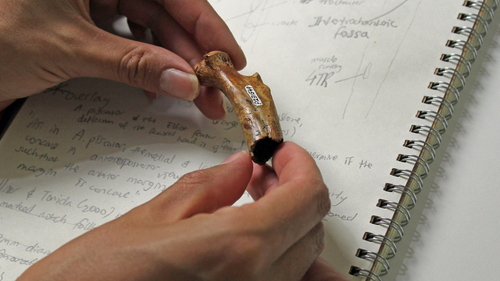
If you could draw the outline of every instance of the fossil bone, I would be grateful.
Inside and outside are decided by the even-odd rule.
[[[229,100],[235,110],[238,117],[253,161],[258,164],[263,165],[271,158],[279,144],[283,142],[283,138],[278,116],[271,94],[270,88],[262,82],[260,75],[256,73],[251,76],[243,76],[236,71],[228,54],[220,51],[214,51],[204,55],[204,60],[198,63],[194,68],[199,80],[202,85],[210,87],[216,87],[222,91]]]

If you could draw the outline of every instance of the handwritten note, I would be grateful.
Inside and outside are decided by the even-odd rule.
[[[393,212],[376,206],[378,199],[382,198],[398,202],[399,194],[382,191],[386,183],[404,184],[407,179],[390,176],[393,167],[411,168],[412,164],[396,162],[396,155],[411,152],[402,146],[404,139],[424,139],[408,130],[416,122],[430,122],[415,119],[416,110],[435,107],[420,102],[437,64],[439,55],[446,50],[445,43],[460,7],[450,0],[438,6],[431,0],[409,1],[300,0],[260,1],[214,0],[210,1],[228,24],[247,55],[249,64],[243,73],[248,75],[258,72],[272,91],[285,139],[294,141],[305,147],[316,161],[330,190],[331,212],[324,218],[327,232],[325,257],[345,273],[351,264],[366,268],[371,264],[354,256],[358,247],[377,252],[378,245],[361,239],[366,231],[384,234],[387,228],[370,224],[371,216],[391,217]],[[69,240],[123,214],[132,208],[147,201],[166,189],[186,173],[216,165],[233,153],[247,148],[233,108],[227,107],[228,114],[224,120],[210,120],[204,117],[193,104],[164,97],[151,101],[140,90],[113,82],[96,79],[74,79],[30,97],[0,143],[0,281],[13,280],[30,265],[47,255]],[[238,204],[251,201],[246,194]],[[441,23],[432,21],[451,14]],[[421,31],[433,30],[432,37]]]

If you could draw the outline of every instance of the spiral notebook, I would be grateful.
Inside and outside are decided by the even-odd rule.
[[[456,106],[479,52],[499,1],[421,0],[358,1],[354,0],[211,0],[212,5],[226,21],[247,55],[248,65],[242,73],[248,75],[258,72],[271,89],[277,108],[285,140],[295,141],[306,148],[319,165],[330,191],[331,211],[325,218],[326,245],[323,257],[352,280],[381,280],[390,269],[390,259],[405,255],[397,252],[397,243],[404,234],[404,226],[409,220],[420,190],[424,189],[423,179],[435,166],[431,166]],[[235,115],[229,106],[226,120],[209,121],[190,103],[162,97],[153,101],[145,97],[140,90],[106,80],[81,78],[66,82],[27,99],[0,141],[0,280],[14,280],[29,266],[71,239],[120,215],[155,196],[187,172],[216,165],[231,154],[246,147]],[[125,32],[122,21],[115,26],[118,33]],[[251,202],[246,193],[237,204]]]

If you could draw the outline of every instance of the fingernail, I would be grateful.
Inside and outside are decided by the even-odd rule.
[[[224,119],[227,113],[226,106],[226,101],[225,97],[222,97],[221,107],[222,107],[224,113],[222,117],[221,116],[220,120]]]
[[[238,45],[245,59],[246,61],[246,56],[244,51],[241,45]]]
[[[241,45],[238,45],[241,51],[241,52],[243,55],[245,63],[247,62],[247,59],[244,50],[243,52],[243,47],[242,49]]]
[[[240,151],[232,155],[226,159],[221,163],[221,165],[223,164],[227,164],[232,162],[238,159],[247,153],[246,151]]]
[[[191,101],[197,97],[199,84],[198,80],[196,76],[176,69],[171,68],[163,71],[160,78],[160,87],[167,95],[181,99]]]

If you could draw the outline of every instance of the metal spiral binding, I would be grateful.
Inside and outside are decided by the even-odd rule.
[[[383,235],[371,233],[372,232],[366,232],[363,237],[363,240],[375,243],[386,245],[390,250],[391,251],[387,254],[387,258],[389,259],[395,256],[397,251],[397,248],[396,243],[389,238]]]
[[[382,272],[381,271],[381,275],[383,275],[387,274],[390,268],[390,265],[386,258],[377,253],[363,249],[358,249],[356,256],[363,259],[376,261],[377,262],[381,263],[384,268]]]
[[[443,76],[447,77],[448,75],[446,74],[448,74],[452,77],[448,77],[450,78],[454,77],[458,78],[461,83],[460,86],[456,86],[457,90],[460,91],[465,87],[466,81],[466,76],[465,76],[460,72],[454,68],[446,67],[442,67],[444,68],[436,68],[434,74],[439,76]]]
[[[447,108],[448,113],[446,114],[440,113],[443,114],[445,118],[449,120],[453,116],[454,112],[454,107],[452,103],[447,99],[440,96],[424,96],[422,102],[426,104],[435,104],[437,103],[440,107],[441,105]]]
[[[442,142],[442,137],[438,130],[437,130],[433,127],[425,125],[412,125],[410,129],[410,133],[411,132],[418,134],[423,132],[426,135],[432,135],[436,141],[436,143],[432,145],[435,148],[441,147],[440,146]]]
[[[417,188],[413,191],[417,194],[422,190],[424,185],[423,180],[423,178],[417,173],[412,170],[404,169],[393,169],[390,174],[396,177],[399,177],[404,178],[408,180],[412,180],[417,184]]]
[[[404,226],[408,224],[411,218],[410,212],[409,212],[408,208],[400,204],[395,202],[382,199],[379,199],[377,206],[381,208],[391,210],[395,212],[398,212],[404,216],[404,220],[401,221],[399,225]]]
[[[433,125],[412,125],[409,131],[418,134],[423,134],[427,140],[416,139],[412,140],[405,140],[403,147],[417,150],[420,154],[399,154],[396,161],[413,164],[413,170],[405,169],[392,169],[390,175],[408,180],[406,185],[386,183],[383,191],[401,193],[401,199],[399,203],[383,199],[379,199],[377,206],[394,212],[393,218],[382,217],[373,215],[369,223],[387,228],[386,235],[365,232],[363,240],[381,245],[378,253],[373,252],[362,249],[358,249],[356,256],[363,259],[373,261],[373,266],[370,270],[351,265],[349,274],[364,278],[363,280],[382,281],[381,277],[389,271],[390,267],[388,260],[396,255],[397,250],[396,243],[401,240],[404,234],[403,226],[407,224],[411,218],[410,210],[417,204],[417,195],[424,187],[423,179],[430,173],[430,164],[436,159],[436,150],[442,144],[442,136],[448,128],[448,121],[454,116],[455,106],[460,98],[460,93],[465,86],[467,77],[472,69],[472,65],[478,57],[478,51],[481,47],[497,8],[500,4],[500,0],[494,0],[489,3],[482,1],[464,1],[463,6],[470,8],[477,9],[479,13],[459,13],[458,20],[472,22],[475,27],[461,26],[453,26],[452,33],[468,36],[466,40],[448,40],[445,45],[451,48],[461,49],[461,54],[451,53],[441,55],[441,61],[453,63],[455,67],[440,67],[435,70],[435,75],[450,78],[449,82],[442,81],[430,82],[428,89],[444,92],[444,96],[430,95],[424,96],[422,103],[437,106],[438,110],[426,110],[418,111],[416,117],[431,121]],[[374,270],[377,263],[380,267],[377,274]],[[384,246],[386,251],[382,252]],[[394,234],[389,237],[389,233]]]
[[[464,2],[464,6],[472,8],[475,8],[479,10],[483,9],[484,10],[488,12],[489,17],[487,20],[488,25],[493,19],[495,12],[495,11],[499,4],[499,0],[495,0],[495,7],[492,7],[482,1],[466,1]]]
[[[425,159],[428,164],[431,164],[434,160],[436,156],[436,151],[434,147],[430,144],[427,142],[420,140],[406,140],[403,145],[404,147],[411,148],[415,148],[419,150],[419,151],[423,151],[427,152],[430,156],[430,158],[426,159]]]
[[[382,279],[376,274],[370,270],[365,269],[354,266],[351,266],[350,271],[349,269],[349,274],[355,276],[366,278],[365,280],[380,281],[382,281]]]
[[[434,118],[431,120],[435,120],[440,122],[442,128],[438,130],[441,135],[445,133],[448,127],[448,119],[440,113],[435,111],[418,111],[416,115],[417,118],[426,119],[429,117]]]
[[[414,190],[405,185],[396,185],[388,183],[387,183],[385,187],[384,186],[384,191],[391,192],[396,192],[401,193],[406,195],[411,199],[412,203],[408,204],[407,209],[410,210],[416,205],[417,201],[417,196]]]
[[[479,15],[475,14],[465,14],[461,13],[460,15],[459,13],[458,19],[465,21],[478,22],[482,25],[483,32],[480,32],[478,31],[481,36],[481,37],[485,38],[484,37],[487,33],[488,32],[489,24],[484,18]]]
[[[449,83],[447,82],[440,81],[436,82],[432,82],[430,83],[428,88],[434,90],[444,90],[445,93],[449,91],[451,91],[454,95],[455,98],[453,100],[449,100],[451,104],[456,105],[460,97],[460,93],[456,87]]]
[[[393,239],[393,241],[398,242],[401,240],[404,235],[404,230],[400,223],[392,219],[383,217],[376,216],[372,216],[370,223],[374,224],[375,225],[384,226],[390,229],[392,229],[396,231],[398,235]]]
[[[430,171],[430,166],[428,162],[423,158],[419,156],[415,155],[407,155],[399,154],[397,158],[398,161],[406,163],[418,164],[423,167],[424,171],[424,173],[420,175],[423,178],[425,178],[428,174]]]
[[[466,41],[462,40],[449,40],[446,44],[447,47],[456,48],[461,48],[463,52],[464,51],[467,50],[467,54],[472,54],[472,58],[468,58],[468,59],[470,63],[474,63],[477,58],[478,54],[478,51],[473,45]]]
[[[461,74],[465,76],[465,77],[469,76],[470,73],[472,68],[472,63],[465,57],[459,54],[452,53],[450,54],[444,54],[441,56],[441,60],[447,62],[456,62],[456,64],[462,63],[467,69],[467,72]]]
[[[484,42],[484,38],[483,37],[480,33],[477,32],[477,30],[472,28],[472,27],[465,26],[459,27],[457,26],[452,29],[453,34],[454,33],[469,36],[471,36],[475,38],[477,42],[477,45],[474,47],[478,50],[480,49]]]

